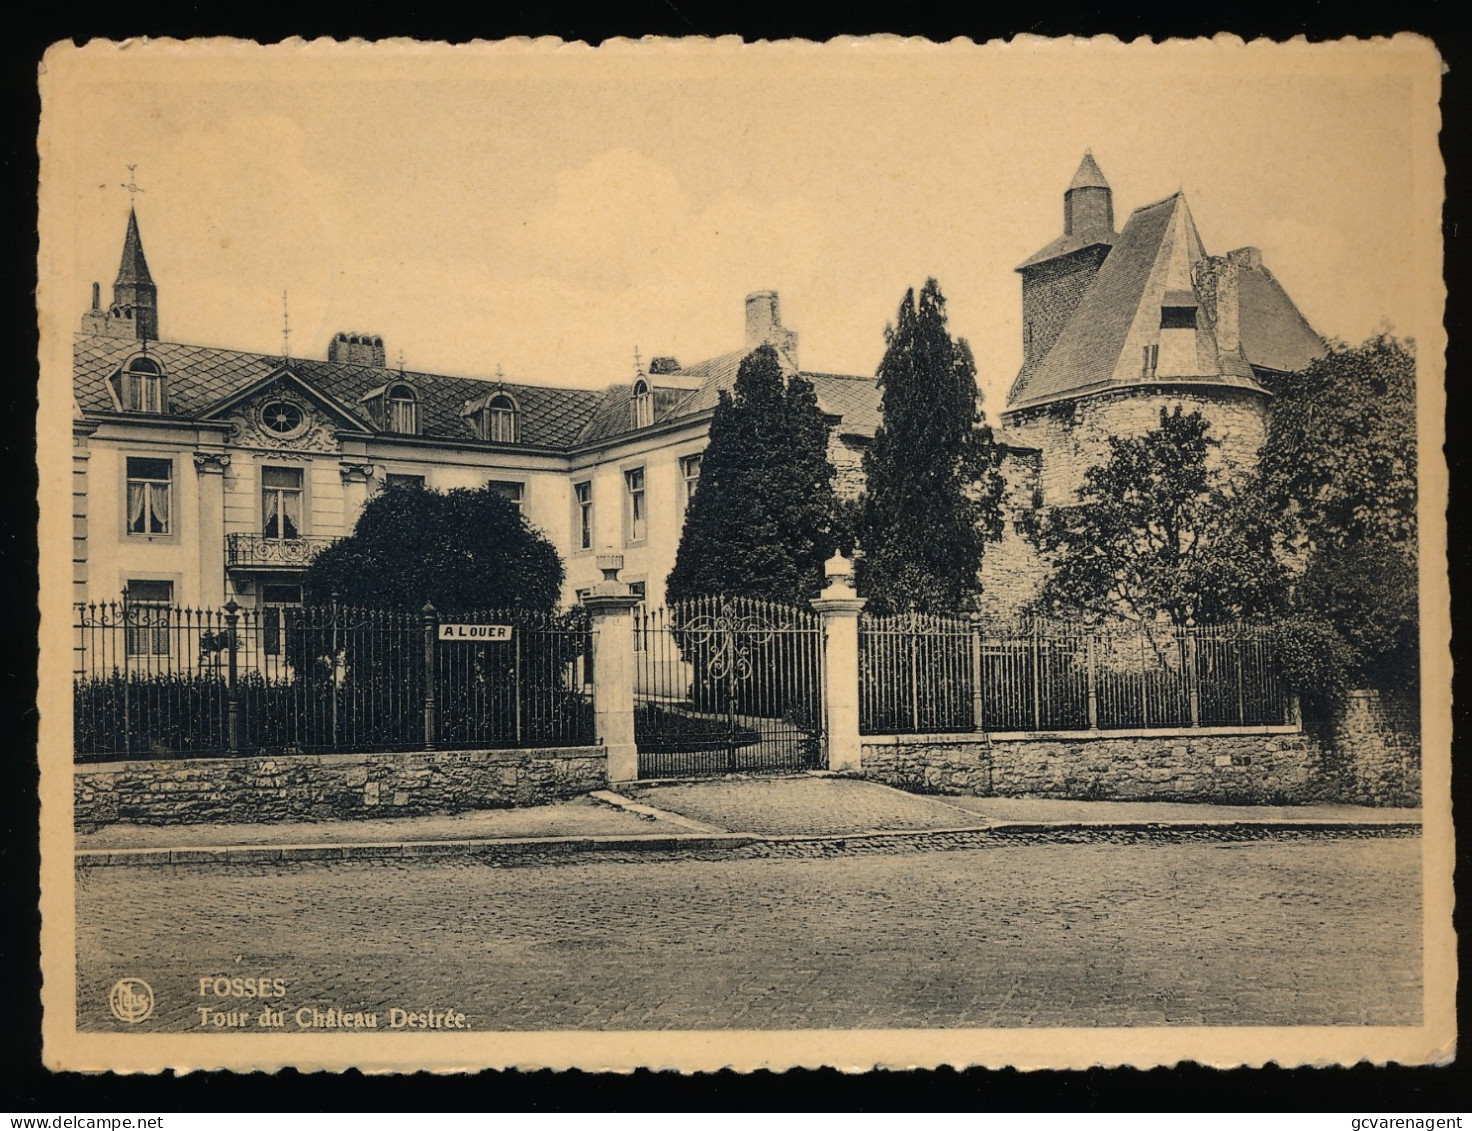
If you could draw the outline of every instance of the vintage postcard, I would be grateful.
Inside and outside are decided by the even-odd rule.
[[[1455,1056],[1440,127],[1441,58],[1427,39],[1330,43],[908,40],[417,43],[96,42],[52,47],[41,69],[40,401],[44,1056],[51,1068],[88,1070],[840,1067],[1436,1063]]]

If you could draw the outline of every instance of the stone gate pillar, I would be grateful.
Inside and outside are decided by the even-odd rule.
[[[605,576],[582,601],[591,616],[593,667],[593,698],[596,741],[607,749],[608,776],[611,783],[637,779],[638,769],[634,730],[634,664],[632,610],[640,601],[617,576],[625,562],[621,553],[604,553],[597,556],[596,563]]]
[[[858,596],[853,586],[853,563],[839,553],[824,564],[828,586],[810,604],[823,617],[824,639],[823,692],[828,769],[836,771],[858,772],[861,768],[861,747],[859,729],[858,660],[858,618],[867,600]]]

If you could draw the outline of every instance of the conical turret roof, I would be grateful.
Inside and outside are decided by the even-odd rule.
[[[1090,187],[1107,189],[1110,187],[1102,172],[1094,159],[1090,150],[1086,150],[1085,154],[1077,171],[1069,187],[1069,191]]]
[[[130,209],[124,247],[115,286],[132,285],[154,285],[145,257],[135,211]]]

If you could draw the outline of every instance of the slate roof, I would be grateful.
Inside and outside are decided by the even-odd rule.
[[[1324,344],[1268,268],[1260,267],[1242,271],[1239,277],[1240,337],[1243,354],[1253,366],[1285,372],[1297,372],[1325,353]]]
[[[1112,246],[1118,237],[1111,233],[1096,232],[1090,233],[1087,238],[1076,235],[1065,235],[1057,238],[1019,265],[1016,270],[1021,271],[1040,263],[1089,247]]]
[[[310,385],[340,403],[368,431],[376,431],[366,405],[358,403],[368,391],[403,380],[414,388],[420,400],[420,436],[478,443],[461,411],[467,403],[501,387],[514,398],[520,411],[521,444],[538,447],[566,447],[573,444],[604,397],[603,392],[440,375],[416,371],[292,358],[287,366]],[[255,384],[283,366],[281,356],[150,340],[145,350],[161,362],[166,372],[168,415],[182,419],[198,418],[222,400]],[[106,383],[127,359],[146,347],[134,339],[78,333],[74,340],[74,398],[81,411],[88,415],[115,411]]]
[[[130,209],[119,272],[114,285],[154,285],[146,262],[135,212]]]
[[[631,434],[637,431],[633,426],[633,382],[611,386],[600,395],[600,401],[582,428],[577,438],[578,444],[587,444]],[[686,413],[676,411],[681,401],[688,395],[688,391],[653,387],[654,406],[653,425],[658,425]]]
[[[1069,191],[1082,188],[1109,188],[1108,183],[1092,155],[1091,150],[1086,150],[1085,154],[1075,175],[1069,187]]]
[[[1199,305],[1199,294],[1193,282],[1193,268],[1207,256],[1182,192],[1134,211],[1065,327],[1048,353],[1022,366],[1010,390],[1005,411],[1010,412],[1113,387],[1158,383],[1164,380],[1261,390],[1252,367],[1296,369],[1323,352],[1322,342],[1265,268],[1242,266],[1239,273],[1240,351],[1218,351],[1214,327],[1202,309],[1197,318],[1195,361],[1180,369],[1159,369],[1147,379],[1142,373],[1142,347],[1160,342],[1160,308],[1164,305]]]
[[[631,382],[599,391],[442,375],[410,370],[292,358],[286,367],[347,412],[365,431],[378,432],[363,396],[402,381],[414,388],[419,398],[420,436],[479,444],[463,413],[467,405],[504,390],[519,408],[520,443],[532,447],[569,448],[634,434]],[[281,356],[169,342],[146,342],[106,335],[74,335],[74,404],[84,417],[115,412],[107,382],[130,358],[144,350],[161,363],[166,371],[168,416],[179,419],[198,419],[231,397],[245,391],[284,367]],[[655,425],[697,414],[715,406],[720,389],[731,389],[746,349],[742,349],[684,368],[678,374],[685,383],[697,378],[701,384],[692,389],[653,386]],[[810,373],[821,408],[840,419],[839,432],[871,436],[879,424],[879,389],[872,378]]]
[[[840,417],[835,430],[840,435],[873,436],[881,422],[881,392],[875,379],[854,376],[818,373],[803,373],[805,377],[813,384],[820,408],[827,414]]]

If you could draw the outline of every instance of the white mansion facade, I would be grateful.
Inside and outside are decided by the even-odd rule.
[[[552,543],[566,564],[565,600],[600,580],[595,554],[612,548],[626,555],[622,577],[652,603],[661,603],[719,391],[731,387],[742,358],[764,342],[776,346],[785,369],[798,372],[796,333],[782,326],[775,292],[758,292],[745,299],[745,340],[738,350],[684,368],[671,357],[652,358],[630,383],[597,390],[441,375],[390,366],[378,335],[338,333],[321,359],[273,356],[161,339],[158,294],[146,261],[136,215],[130,212],[112,303],[104,307],[97,284],[74,344],[73,589],[75,602],[120,600],[212,608],[232,599],[248,609],[300,603],[302,575],[319,548],[351,532],[367,499],[400,477],[440,490],[494,483]],[[807,373],[832,423],[831,450],[842,488],[856,489],[860,449],[878,424],[878,396],[873,379]]]

